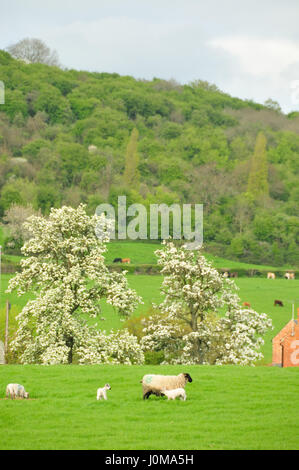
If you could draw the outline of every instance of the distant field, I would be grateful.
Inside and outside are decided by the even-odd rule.
[[[112,263],[115,258],[130,258],[132,264],[136,265],[141,264],[154,264],[158,261],[154,252],[162,247],[159,243],[148,243],[124,241],[125,242],[116,241],[108,244],[108,249],[106,257],[108,264]],[[282,270],[291,269],[291,266],[282,267],[278,267],[259,265],[229,260],[206,253],[205,254],[206,258],[213,263],[216,268],[241,269],[273,270],[282,269]]]
[[[296,310],[299,305],[299,280],[290,280],[280,279],[270,280],[262,278],[237,278],[236,283],[239,288],[238,293],[242,301],[250,302],[253,308],[260,313],[266,313],[272,318],[274,326],[274,330],[267,333],[263,350],[265,356],[264,363],[270,363],[272,355],[272,346],[271,341],[273,337],[291,318],[291,313],[292,301],[294,301]],[[162,276],[128,275],[129,284],[143,298],[144,304],[139,306],[134,315],[146,314],[152,303],[159,303],[162,299],[160,288],[162,280]],[[3,293],[7,286],[10,275],[2,275],[2,290],[0,306],[0,339],[4,339],[5,305],[5,299],[8,298],[12,306],[11,325],[11,330],[15,329],[15,324],[14,317],[22,308],[30,297],[27,293],[25,296],[19,297],[15,294],[5,294]],[[90,324],[98,323],[98,327],[108,332],[112,329],[120,328],[124,326],[117,314],[110,305],[102,303],[102,316],[106,320],[90,319],[86,315],[85,317]],[[285,307],[274,307],[274,299],[282,300]]]
[[[299,368],[284,369],[265,367],[256,368],[233,366],[188,366],[186,370],[194,380],[186,386],[187,401],[167,401],[165,397],[151,396],[147,401],[143,401],[140,380],[145,373],[179,374],[183,367],[175,366],[0,366],[0,401],[1,431],[0,450],[55,449],[153,450],[234,449],[299,449],[298,431],[299,409],[298,389],[299,385]],[[12,382],[22,383],[30,394],[30,400],[4,400],[6,385]],[[96,390],[107,382],[111,385],[107,402],[96,402]]]
[[[157,264],[157,258],[154,252],[162,247],[160,243],[133,242],[131,241],[112,241],[107,246],[107,250],[105,257],[107,264],[112,264],[115,258],[130,258],[132,265],[153,264]],[[212,255],[213,254],[205,253],[205,257],[217,268],[226,269],[237,269],[252,270],[250,269],[269,271],[294,269],[290,266],[282,266],[278,267],[245,263],[238,261],[234,261]],[[8,255],[4,255],[3,262],[8,263],[18,263],[21,258],[20,256]],[[0,241],[1,239],[1,227],[0,229]]]

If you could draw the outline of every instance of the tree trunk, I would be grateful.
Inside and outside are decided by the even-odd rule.
[[[71,364],[72,364],[73,358],[73,353],[74,339],[73,337],[69,337],[66,342],[66,344],[70,349],[69,348],[68,359],[68,363]]]

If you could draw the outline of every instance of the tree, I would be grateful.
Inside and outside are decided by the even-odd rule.
[[[15,187],[13,183],[7,183],[2,189],[1,194],[0,209],[0,213],[4,213],[12,204],[22,204],[22,201],[21,196],[19,190]]]
[[[138,139],[138,135],[139,135],[138,131],[135,127],[132,131],[129,142],[127,146],[125,161],[124,180],[126,186],[130,189],[139,189],[139,177],[140,177],[138,168],[139,160],[139,156],[137,151]]]
[[[162,292],[166,297],[159,307],[162,315],[155,315],[147,322],[142,340],[144,351],[164,350],[166,362],[174,363],[199,364],[205,363],[218,364],[230,363],[239,364],[252,364],[263,357],[259,350],[263,342],[262,336],[272,325],[271,321],[266,314],[259,314],[250,308],[246,310],[240,306],[240,300],[234,291],[236,287],[232,280],[227,279],[208,263],[204,256],[199,252],[194,252],[183,247],[178,248],[171,242],[167,242],[162,250],[157,250],[158,263],[162,268],[161,273],[165,276],[162,286]],[[224,309],[225,315],[220,316]]]
[[[75,352],[80,362],[118,362],[122,356],[122,362],[142,362],[142,354],[136,340],[123,332],[119,335],[112,333],[111,338],[89,326],[82,320],[82,314],[97,317],[101,312],[100,302],[103,298],[123,316],[129,316],[141,300],[128,285],[124,273],[110,273],[105,264],[104,254],[108,240],[109,222],[102,216],[88,216],[82,204],[76,210],[65,206],[60,209],[52,209],[48,218],[34,216],[29,218],[25,225],[33,237],[23,245],[22,251],[25,257],[21,262],[22,271],[9,281],[9,292],[16,289],[19,295],[29,291],[35,295],[35,299],[29,301],[18,316],[18,329],[11,348],[19,354],[21,363],[72,363]],[[118,353],[115,346],[118,336],[120,340]],[[129,349],[131,359],[125,355]]]
[[[42,40],[34,38],[26,38],[18,42],[7,47],[7,51],[14,57],[22,60],[28,63],[42,63],[47,65],[56,66],[60,66],[59,61],[58,54],[56,50],[51,50]]]
[[[5,226],[8,230],[9,235],[14,243],[18,245],[22,246],[24,242],[30,238],[30,232],[24,228],[24,224],[27,218],[33,215],[40,215],[40,211],[35,211],[31,205],[23,206],[16,204],[12,204],[9,209],[5,213],[4,218]]]
[[[253,196],[256,199],[269,196],[268,171],[268,167],[266,147],[267,142],[265,137],[263,133],[259,132],[256,139],[255,147],[253,155],[251,161],[251,166],[249,175],[248,179],[248,183],[247,192]]]
[[[264,102],[265,107],[266,107],[271,110],[276,111],[281,113],[282,111],[280,106],[278,102],[269,98]]]

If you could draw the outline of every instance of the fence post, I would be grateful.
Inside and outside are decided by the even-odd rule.
[[[8,300],[6,300],[6,314],[5,331],[5,343],[4,347],[5,355],[6,356],[8,352],[8,340],[9,322],[9,316],[10,304]]]

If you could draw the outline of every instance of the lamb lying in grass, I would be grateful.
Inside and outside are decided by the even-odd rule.
[[[178,389],[169,390],[163,389],[161,394],[167,396],[168,400],[174,400],[178,397],[180,397],[181,400],[185,401],[187,396],[185,390],[182,388],[176,388]]]
[[[109,384],[105,384],[105,386],[101,388],[100,387],[97,391],[97,400],[104,398],[104,400],[107,400],[107,390],[110,390],[111,388]]]
[[[19,384],[8,384],[6,388],[6,395],[7,399],[10,395],[11,399],[15,399],[17,397],[29,399],[29,393],[25,391],[25,387]]]

